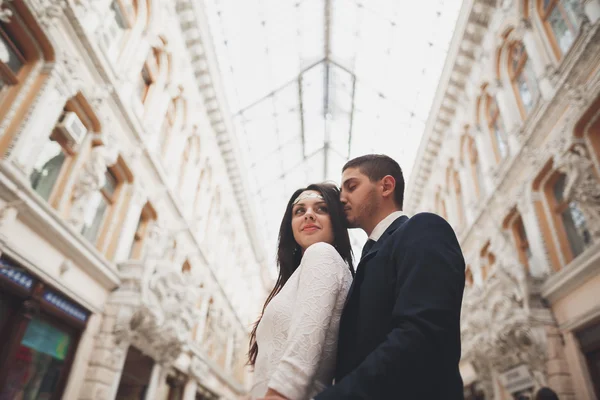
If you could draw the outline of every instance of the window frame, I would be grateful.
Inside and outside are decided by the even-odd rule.
[[[531,86],[532,82],[526,77],[526,65],[530,58],[526,48],[522,41],[513,41],[508,46],[508,74],[517,102],[520,114],[522,119],[525,120],[529,114],[525,107],[525,104],[518,86],[518,81],[522,74],[532,95],[536,94],[536,97],[533,99],[532,110],[538,102],[540,97],[538,83],[537,81],[533,82],[535,84],[535,88]],[[513,59],[514,50],[516,46],[522,46],[522,57],[518,60],[516,70],[515,69]]]
[[[560,0],[551,0],[548,6],[544,9],[543,0],[537,0],[537,6],[538,12],[544,28],[546,35],[549,39],[552,50],[558,62],[568,54],[581,30],[580,27],[574,27],[568,17],[564,6]],[[555,32],[549,20],[552,13],[558,6],[559,11],[569,30],[574,38],[568,50],[565,53],[560,47]]]
[[[487,126],[492,143],[495,159],[497,164],[508,157],[509,153],[508,141],[506,137],[506,131],[498,103],[496,98],[485,91],[484,95],[486,96],[485,103],[485,111]],[[503,136],[505,149],[506,152],[504,156],[501,153],[498,137],[495,127],[498,122],[500,128],[499,135]],[[495,113],[492,114],[492,104],[495,104]]]
[[[143,255],[144,245],[148,236],[150,223],[157,220],[157,214],[155,209],[150,202],[146,202],[141,211],[137,223],[128,257],[131,260],[137,260],[141,259]]]

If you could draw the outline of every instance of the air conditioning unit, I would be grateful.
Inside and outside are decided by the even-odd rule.
[[[85,125],[81,121],[75,112],[70,112],[68,111],[63,113],[56,127],[61,134],[65,136],[66,140],[72,145],[76,145],[81,143],[87,132]]]

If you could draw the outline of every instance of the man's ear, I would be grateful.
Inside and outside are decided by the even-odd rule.
[[[390,175],[387,175],[382,178],[382,185],[383,189],[382,196],[387,197],[394,194],[396,183],[394,178]]]

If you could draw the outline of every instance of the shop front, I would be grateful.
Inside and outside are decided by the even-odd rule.
[[[6,256],[1,254],[0,259],[0,400],[27,399],[40,399],[45,400],[60,399],[66,383],[80,336],[84,329],[90,313],[59,291],[44,282]]]

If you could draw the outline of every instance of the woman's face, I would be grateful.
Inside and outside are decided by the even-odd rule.
[[[307,190],[300,194],[292,207],[292,229],[294,238],[304,252],[312,244],[320,242],[324,242],[334,245],[334,235],[328,208],[326,203],[319,192],[312,190]]]

